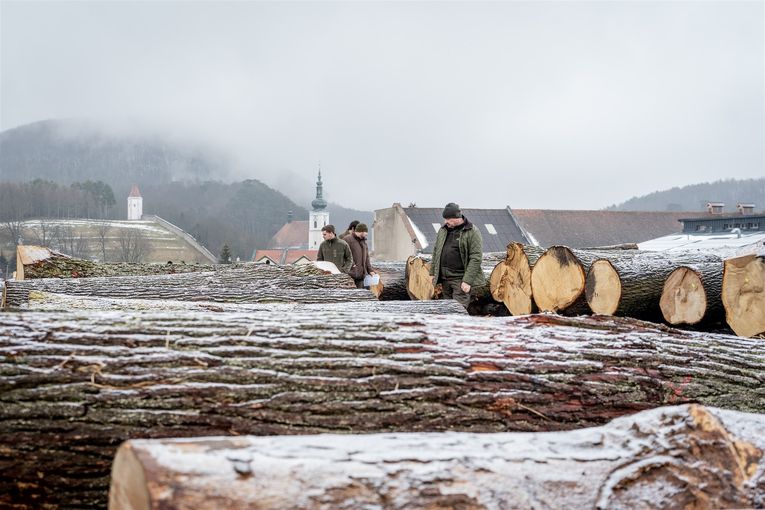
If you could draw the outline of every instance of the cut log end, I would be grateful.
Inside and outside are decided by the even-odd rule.
[[[622,287],[620,278],[618,273],[609,261],[604,259],[601,259],[594,262],[591,267],[586,279],[586,296],[587,302],[594,314],[613,315],[618,308],[622,294]]]
[[[722,287],[722,300],[728,324],[737,335],[747,337],[764,336],[765,330],[765,258],[753,255],[725,260]]]
[[[505,260],[497,264],[492,272],[489,280],[491,293],[494,300],[504,303],[512,315],[523,315],[532,313],[531,269],[528,257],[523,249],[523,245],[519,243],[511,243],[507,248],[507,254]]]
[[[136,456],[134,449],[130,443],[124,443],[119,447],[112,466],[111,483],[109,494],[109,509],[149,510],[152,506],[143,464]]]
[[[429,273],[430,269],[430,263],[426,262],[422,259],[417,257],[410,257],[407,262],[407,291],[411,299],[416,300],[430,300],[434,298],[435,294],[435,289],[432,282],[432,278]]]
[[[531,273],[531,284],[534,299],[540,311],[556,312],[566,309],[576,301],[585,289],[585,275],[581,264],[567,247],[555,246],[547,250],[537,261]]]
[[[694,270],[688,267],[679,267],[672,272],[665,282],[660,301],[660,308],[664,318],[669,324],[676,325],[684,324],[693,325],[698,323],[703,319],[707,309],[707,298],[701,278]]]

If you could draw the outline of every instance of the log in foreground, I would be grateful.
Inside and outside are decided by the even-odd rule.
[[[0,477],[0,506],[105,506],[110,466],[116,447],[126,439],[251,434],[255,435],[449,430],[475,432],[563,430],[602,424],[615,417],[662,405],[695,402],[742,411],[765,412],[765,344],[755,339],[681,331],[633,320],[610,317],[565,318],[548,314],[488,319],[461,316],[366,314],[361,319],[355,311],[300,310],[290,314],[209,312],[5,312],[0,316],[0,466],[14,477]]]
[[[352,279],[347,274],[329,274],[311,265],[295,266],[281,266],[258,264],[211,272],[148,276],[65,279],[44,279],[6,282],[4,307],[18,307],[28,300],[29,291],[35,290],[73,295],[154,299],[199,300],[226,302],[303,302],[307,303],[342,302],[375,298],[369,291],[356,289]]]
[[[755,508],[765,499],[765,436],[756,432],[765,429],[765,416],[689,405],[653,409],[617,419],[602,427],[546,434],[516,433],[492,434],[445,433],[204,438],[129,441],[119,448],[113,465],[109,510],[145,510],[164,508],[204,510],[314,508],[456,508],[486,509],[505,508]]]
[[[153,300],[75,296],[35,291],[30,291],[28,302],[21,307],[23,310],[50,311],[98,310],[103,311],[199,311],[222,312],[270,312],[278,314],[287,314],[308,310],[317,311],[324,310],[332,312],[345,311],[358,313],[362,319],[365,313],[414,314],[420,313],[429,314],[452,314],[467,315],[466,309],[456,302],[451,300],[419,301],[382,301],[368,300],[334,303],[222,303],[206,301]]]
[[[665,281],[660,301],[660,307],[664,318],[670,325],[696,325],[701,323],[716,324],[724,321],[724,311],[721,299],[722,275],[723,266],[721,262],[681,266],[674,270]]]
[[[531,283],[534,301],[540,311],[565,313],[567,315],[576,315],[590,313],[590,309],[586,302],[585,293],[586,274],[589,269],[591,263],[600,258],[598,253],[579,250],[573,250],[564,246],[552,246],[541,255],[532,268]]]
[[[764,256],[748,255],[746,256],[726,260],[724,264],[722,288],[722,300],[725,310],[727,323],[737,335],[748,337],[765,336],[765,260]]]
[[[504,303],[509,312],[514,315],[532,314],[533,308],[531,281],[531,268],[545,249],[514,242],[508,245],[505,259],[497,264],[491,273],[489,281],[491,295],[495,301]]]

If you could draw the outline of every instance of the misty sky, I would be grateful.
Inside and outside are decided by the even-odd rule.
[[[230,154],[238,178],[256,178],[279,187],[311,187],[320,160],[328,199],[346,206],[370,210],[401,202],[436,207],[453,200],[464,207],[599,208],[656,190],[731,177],[765,177],[765,1],[423,2],[350,3],[330,2],[11,2],[0,2],[0,129],[52,118],[93,118],[112,126],[144,126],[153,132],[215,144]]]

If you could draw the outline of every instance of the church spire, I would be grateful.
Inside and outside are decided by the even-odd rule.
[[[327,206],[327,202],[323,198],[323,186],[321,176],[321,170],[319,165],[318,178],[316,185],[316,197],[311,203],[312,207],[314,211],[319,211],[324,210]]]

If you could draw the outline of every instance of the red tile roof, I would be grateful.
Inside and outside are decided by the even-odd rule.
[[[293,221],[284,225],[271,239],[268,245],[269,249],[282,248],[307,248],[308,244],[309,221]]]
[[[286,250],[287,252],[283,264],[292,264],[300,258],[304,256],[310,260],[314,262],[317,258],[318,250],[304,250],[297,249],[293,250]]]
[[[280,265],[283,254],[283,250],[277,249],[275,250],[256,250],[253,260],[256,262],[260,260],[264,257],[267,257],[276,263]]]
[[[678,220],[682,218],[691,218],[707,215],[703,212],[658,212],[624,211],[560,210],[512,209],[512,213],[522,228],[542,246],[563,245],[576,248],[592,247],[641,242],[682,231],[682,225]]]

